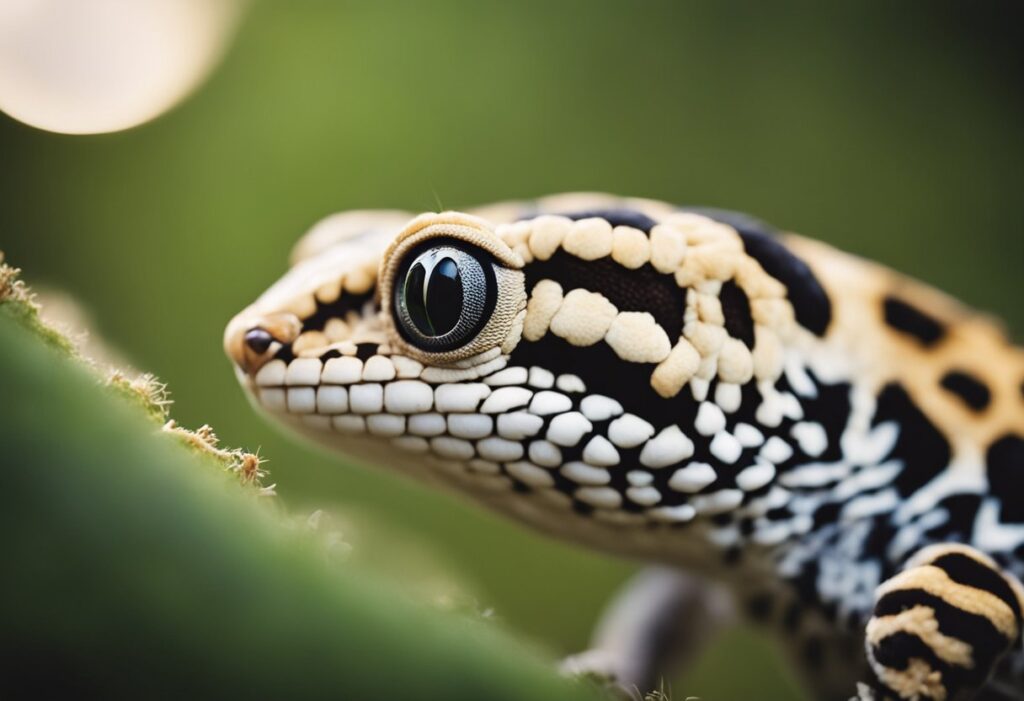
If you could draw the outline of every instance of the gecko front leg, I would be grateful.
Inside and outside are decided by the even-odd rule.
[[[1014,576],[1000,569],[994,561],[971,547],[957,544],[940,544],[924,548],[908,562],[904,570],[879,586],[874,611],[866,629],[866,654],[875,678],[861,688],[861,698],[878,699],[943,700],[971,697],[985,685],[1002,656],[1020,641],[1024,603],[1024,588]]]
[[[734,609],[731,597],[726,590],[678,569],[651,567],[639,572],[609,604],[594,632],[590,649],[567,658],[562,666],[564,672],[574,675],[593,675],[614,685],[630,696],[639,697],[658,686],[659,681],[689,662],[721,627],[733,619]]]

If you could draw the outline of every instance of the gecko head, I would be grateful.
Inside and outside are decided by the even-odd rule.
[[[747,253],[736,228],[699,214],[663,209],[656,218],[629,209],[594,210],[564,216],[519,214],[497,224],[477,216],[451,212],[414,217],[393,211],[340,214],[314,229],[298,244],[290,272],[228,324],[224,345],[252,402],[280,422],[338,451],[471,492],[489,504],[563,535],[588,535],[575,522],[669,527],[732,510],[770,491],[778,466],[793,454],[788,442],[765,451],[772,434],[788,430],[802,409],[783,382],[784,341],[795,332],[794,313],[784,286]]]

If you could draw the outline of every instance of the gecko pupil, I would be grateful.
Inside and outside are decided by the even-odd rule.
[[[454,329],[460,319],[463,303],[463,287],[458,265],[451,257],[445,257],[436,263],[429,272],[422,262],[415,263],[409,271],[405,287],[405,296],[410,318],[420,332],[427,336],[440,336]]]

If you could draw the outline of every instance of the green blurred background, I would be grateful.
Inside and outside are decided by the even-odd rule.
[[[742,210],[916,275],[1024,329],[1019,290],[1024,248],[1020,211],[1024,181],[1024,94],[1017,3],[904,2],[900,3],[580,2],[253,2],[223,63],[191,99],[152,123],[118,134],[74,138],[38,131],[0,115],[0,246],[31,282],[66,289],[93,314],[95,329],[140,368],[156,372],[173,389],[175,419],[188,426],[211,423],[227,444],[261,448],[285,505],[297,513],[320,507],[341,514],[355,548],[393,548],[393,558],[416,557],[460,581],[480,605],[557,656],[582,648],[602,603],[635,566],[548,541],[455,501],[374,471],[339,463],[275,432],[248,408],[219,345],[224,323],[284,271],[289,246],[316,220],[339,209],[377,207],[434,210],[569,190],[594,189]],[[791,698],[797,693],[776,652],[752,631],[725,635],[684,679],[674,682],[677,693],[710,699]]]

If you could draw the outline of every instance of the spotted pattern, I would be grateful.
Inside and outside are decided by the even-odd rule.
[[[721,580],[745,600],[748,613],[784,635],[817,696],[850,696],[859,678],[863,697],[942,698],[989,683],[1024,686],[1024,652],[1004,654],[1020,629],[1020,609],[1012,607],[1024,569],[1024,407],[1020,400],[1024,356],[990,326],[934,293],[880,268],[734,213],[678,207],[647,200],[576,194],[487,207],[471,214],[352,213],[318,227],[297,249],[293,270],[230,323],[224,344],[248,393],[271,416],[324,444],[465,492],[493,508],[561,537],[626,555],[697,569]],[[403,262],[403,240],[423,251],[435,237],[455,236],[492,262],[502,290],[493,317],[470,346],[441,355],[417,347],[396,328],[385,291]],[[980,590],[1007,609],[971,610]]]

